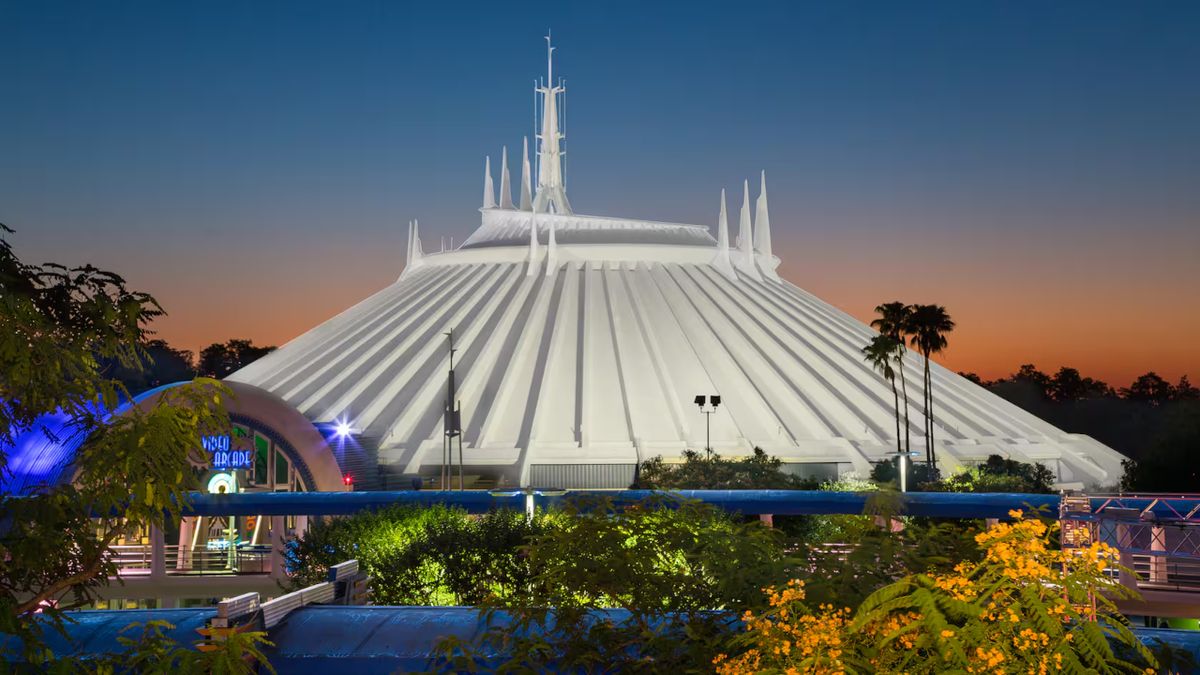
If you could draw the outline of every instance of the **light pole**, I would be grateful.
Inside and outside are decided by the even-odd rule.
[[[899,482],[901,494],[907,492],[907,464],[908,458],[918,456],[919,453],[911,451],[905,452],[901,450],[894,454],[898,457]]]
[[[712,451],[711,442],[711,414],[715,413],[721,402],[721,395],[696,395],[694,401],[701,411],[706,417],[706,442],[705,449],[707,454],[711,455]]]

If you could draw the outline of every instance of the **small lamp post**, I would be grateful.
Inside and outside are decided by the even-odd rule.
[[[712,454],[711,441],[711,414],[715,413],[721,402],[721,395],[696,395],[694,401],[701,411],[706,417],[706,442],[705,449],[708,454]]]
[[[567,490],[559,488],[539,488],[530,486],[526,486],[518,489],[498,490],[492,490],[488,493],[494,497],[509,497],[519,495],[524,495],[524,505],[527,522],[532,522],[536,509],[536,497],[558,497],[567,494]]]
[[[907,465],[909,457],[917,457],[919,453],[912,451],[905,452],[900,450],[894,455],[898,458],[899,482],[901,494],[907,492]]]

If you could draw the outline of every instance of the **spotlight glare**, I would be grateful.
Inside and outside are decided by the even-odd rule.
[[[335,432],[336,436],[343,438],[349,436],[352,430],[348,422],[340,420],[336,423]]]

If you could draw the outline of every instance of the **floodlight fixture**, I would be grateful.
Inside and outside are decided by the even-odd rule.
[[[706,442],[705,449],[708,454],[712,454],[711,439],[711,415],[715,412],[721,401],[721,395],[696,395],[694,401],[699,407],[701,412],[706,416]],[[705,408],[706,402],[711,407]]]

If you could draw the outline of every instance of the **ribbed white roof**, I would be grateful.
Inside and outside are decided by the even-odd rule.
[[[728,222],[724,192],[716,237],[700,226],[574,214],[565,194],[557,101],[564,88],[549,78],[536,90],[541,102],[536,194],[531,194],[532,174],[527,152],[522,151],[519,205],[513,207],[506,151],[501,157],[501,199],[496,199],[489,161],[485,161],[482,225],[457,251],[424,255],[416,222],[410,224],[407,267],[398,281],[230,377],[277,394],[314,422],[345,420],[379,445],[381,462],[394,472],[414,474],[440,465],[448,359],[445,332],[454,329],[466,463],[479,473],[493,472],[524,484],[563,474],[530,474],[537,467],[593,465],[628,466],[658,454],[670,457],[705,446],[705,418],[693,403],[696,395],[720,394],[724,401],[712,418],[712,446],[726,455],[747,454],[757,445],[787,461],[870,471],[870,463],[895,452],[892,388],[863,361],[860,350],[875,333],[852,317],[776,276],[764,173],[751,222],[750,185],[744,182],[735,238]],[[943,470],[998,454],[1020,460],[1045,462],[1064,481],[1113,486],[1121,476],[1121,455],[1085,436],[1065,433],[940,366],[933,367],[937,451]],[[913,450],[923,449],[921,359],[910,353],[907,363]]]
[[[858,352],[875,333],[855,319],[786,281],[725,276],[709,263],[716,247],[645,245],[615,241],[607,245],[558,245],[557,264],[546,274],[546,245],[531,265],[527,245],[469,249],[425,257],[421,268],[230,377],[280,395],[316,423],[346,418],[366,435],[379,439],[382,461],[410,474],[439,462],[448,353],[443,333],[454,327],[467,464],[498,467],[515,480],[535,464],[629,463],[655,455],[678,456],[683,449],[705,447],[705,420],[692,401],[697,394],[721,394],[724,401],[712,419],[713,446],[720,452],[740,455],[758,445],[790,462],[842,463],[861,471],[896,448],[891,389]],[[1067,481],[1112,485],[1119,477],[1121,455],[1089,438],[1064,432],[936,364],[933,371],[938,451],[945,469],[996,454],[1046,463]],[[907,362],[913,448],[922,448],[920,357],[910,354]]]
[[[482,209],[482,225],[462,244],[465,249],[499,246],[526,246],[530,239],[530,227],[537,227],[539,243],[548,244],[549,229],[553,226],[558,244],[659,244],[712,247],[717,243],[704,226],[573,214],[563,215],[494,209]]]

